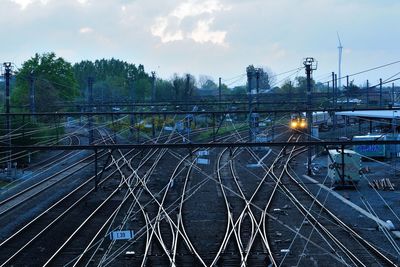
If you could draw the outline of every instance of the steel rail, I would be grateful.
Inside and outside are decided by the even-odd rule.
[[[328,213],[328,215],[332,217],[337,224],[347,231],[350,235],[354,237],[360,242],[367,248],[372,251],[387,264],[391,266],[398,266],[377,248],[364,238],[362,237],[349,226],[340,219],[331,211],[324,205],[306,188],[298,182],[296,178],[291,175],[286,164],[285,171],[290,179],[299,187],[320,207]],[[281,184],[282,188],[286,190],[292,197],[298,201],[292,193],[288,190],[284,184]],[[317,224],[321,224],[315,218]],[[314,216],[309,212],[307,213],[312,216]],[[366,263],[367,265],[370,263]]]
[[[301,214],[305,217],[315,222],[315,225],[312,226],[315,227],[316,224],[333,242],[356,266],[366,266],[359,258],[355,256],[353,252],[348,248],[337,238],[311,214],[311,212],[299,201],[279,178],[273,172],[272,175],[276,177],[274,178],[279,179],[276,184],[279,184],[279,188],[282,189]],[[292,154],[291,152],[288,159],[283,167],[282,176],[286,171],[287,165],[289,164]]]
[[[92,188],[88,191],[53,220],[46,225],[43,229],[32,238],[28,241],[4,262],[0,266],[0,267],[7,266],[9,262],[15,258],[18,255],[26,248],[30,245],[38,238],[47,231],[67,214],[71,210],[80,203],[96,189]],[[15,238],[21,234],[34,223],[52,210],[63,202],[68,198],[80,190],[95,179],[95,176],[94,175],[75,189],[66,195],[40,214],[33,219],[27,224],[25,225],[11,236],[9,237],[0,244],[0,248],[8,244],[11,240]],[[115,174],[116,170],[115,170],[101,181],[100,180],[99,185],[103,183]]]
[[[239,183],[239,177],[235,171],[233,161],[230,161],[230,170],[233,178],[242,198],[245,203],[245,208],[247,213],[250,217],[252,222],[252,227],[256,227],[256,232],[252,229],[252,233],[251,235],[245,251],[244,261],[243,261],[242,265],[245,266],[247,262],[247,260],[250,254],[251,248],[253,244],[258,233],[259,233],[262,240],[263,240],[263,244],[266,248],[268,252],[268,256],[273,259],[272,252],[271,248],[270,248],[268,239],[266,235],[263,235],[260,225],[262,221],[262,214],[260,220],[257,220],[250,206],[250,202],[251,203],[245,195]],[[253,192],[255,193],[253,194],[258,194],[258,190]],[[274,260],[270,260],[274,266]],[[237,149],[233,152],[234,155]]]
[[[94,174],[93,176],[77,187],[77,188],[70,192],[51,206],[46,210],[33,219],[31,221],[1,243],[0,244],[0,248],[8,244],[11,240],[15,238],[21,234],[29,227],[33,225],[33,223],[48,213],[53,209],[59,205],[69,197],[76,193],[86,185],[93,181],[97,177]],[[26,242],[24,246],[20,248],[10,257],[3,263],[0,266],[7,264],[19,254],[24,249],[40,236],[46,232],[51,227],[71,210],[88,196],[96,189],[92,188],[86,193],[76,201],[66,210],[65,210],[58,216],[49,223],[37,234],[33,238]],[[114,171],[101,181],[100,180],[99,185],[103,183],[115,174],[118,170],[114,170]],[[114,163],[110,163],[105,169],[110,168]],[[130,154],[134,151],[132,150],[126,153]],[[98,172],[99,175],[102,172]]]
[[[52,262],[55,258],[67,245],[78,232],[82,230],[83,227],[87,224],[90,219],[94,217],[103,205],[105,205],[112,197],[114,195],[120,190],[121,183],[120,182],[120,186],[117,187],[111,194],[108,198],[101,203],[99,207],[94,210],[81,224],[68,238],[47,261],[44,266],[46,266]],[[128,186],[128,191],[130,191],[131,190],[128,182],[127,182],[130,178],[126,179],[121,167],[118,163],[118,161],[123,161],[123,165],[131,166],[130,165],[129,163],[126,159],[125,155],[119,150],[118,150],[121,155],[121,156],[118,160],[115,160],[114,156],[111,155],[112,159],[112,164],[116,165],[116,169],[120,174],[122,179],[121,180],[125,181]],[[152,156],[148,157],[146,161],[151,158],[151,157]],[[99,229],[95,235],[99,234]],[[140,165],[140,166],[144,166],[144,163]],[[144,215],[145,215],[143,208],[142,210]],[[130,175],[133,176],[133,173]],[[103,135],[99,135],[102,136],[103,139]],[[102,226],[101,229],[103,228]]]

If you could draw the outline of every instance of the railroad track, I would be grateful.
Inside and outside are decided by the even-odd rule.
[[[95,160],[93,154],[84,157],[71,163],[68,161],[78,156],[78,153],[71,152],[65,155],[63,159],[59,159],[55,160],[51,158],[49,163],[45,166],[53,168],[58,165],[62,166],[64,164],[69,163],[67,167],[62,167],[62,169],[52,173],[49,169],[42,170],[38,173],[35,173],[34,177],[39,176],[45,176],[47,172],[50,172],[48,176],[30,184],[26,187],[12,194],[4,194],[5,198],[0,201],[0,217],[5,215],[31,200],[35,197],[44,193],[61,183],[64,183],[74,175],[86,168],[92,166]],[[103,151],[97,156],[101,159],[109,154]]]
[[[94,191],[92,183],[96,176],[92,176],[85,182],[69,193],[43,212],[38,215],[25,225],[0,243],[0,248],[11,247],[10,243],[15,241],[20,244],[18,249],[13,252],[6,259],[6,253],[2,253],[1,257],[5,260],[1,266],[4,266],[16,259],[17,256],[47,231],[51,227],[65,216],[69,212],[71,208],[76,206],[89,196]],[[29,192],[34,188],[40,187],[40,185],[35,186],[3,202],[3,204],[8,203],[23,196],[27,192]],[[106,169],[123,160],[120,159],[115,162],[111,163]],[[101,183],[101,184],[113,176],[108,175]],[[33,197],[31,192],[31,197],[23,199],[22,203]],[[38,189],[38,192],[47,189],[50,185],[44,188]],[[14,206],[11,208],[16,208],[20,203]],[[28,236],[33,236],[30,240]],[[136,156],[140,154],[137,152]],[[32,229],[33,226],[36,229]],[[26,234],[28,231],[30,234]],[[116,172],[115,170],[112,174]],[[40,183],[44,184],[45,182]]]
[[[265,204],[265,198],[268,194],[268,186],[266,182],[268,175],[271,170],[267,170],[263,176],[259,177],[259,181],[255,187],[246,189],[242,184],[247,183],[247,179],[244,179],[238,175],[234,167],[239,149],[232,151],[226,149],[219,155],[217,167],[219,183],[226,207],[227,215],[227,225],[224,240],[212,264],[220,263],[229,266],[262,266],[266,264],[276,264],[272,254],[268,237],[262,230],[262,226],[264,221],[264,212],[261,207]],[[229,169],[225,174],[231,176],[231,180],[225,178],[226,182],[223,181],[221,172],[225,169],[220,165],[224,156],[226,164]],[[281,158],[282,149],[271,163],[274,164]],[[254,152],[248,150],[241,153],[247,152],[249,157],[254,157]],[[265,209],[268,209],[269,202],[268,201]],[[261,194],[264,196],[256,199]],[[229,151],[229,156],[226,155]],[[238,255],[238,257],[233,256]]]
[[[280,166],[274,166],[273,172],[271,173],[276,182],[276,188],[275,192],[277,200],[272,200],[278,205],[272,205],[268,212],[273,215],[275,211],[282,214],[275,214],[275,220],[266,220],[266,227],[279,220],[285,224],[298,226],[292,233],[287,235],[289,242],[276,242],[274,251],[280,265],[286,265],[313,264],[317,262],[321,265],[327,264],[341,266],[370,266],[375,263],[378,266],[395,266],[395,262],[372,244],[363,238],[358,234],[347,224],[338,218],[334,213],[330,211],[303,185],[298,181],[290,171],[290,162],[306,150],[302,148],[293,148],[286,158],[285,163]],[[283,227],[275,228],[273,227],[263,232],[276,233],[284,233]],[[282,209],[285,202],[287,207],[288,199],[290,204],[294,207],[289,210]],[[292,218],[297,218],[301,221],[294,222]],[[307,247],[314,247],[308,251]],[[282,215],[286,213],[290,215]]]
[[[148,179],[151,173],[147,171],[142,180],[137,174],[141,167],[145,166],[149,159],[155,156],[156,160],[153,166],[156,166],[158,162],[166,152],[166,150],[159,156],[157,148],[156,150],[150,150],[145,157],[141,159],[137,168],[132,168],[131,159],[129,159],[120,151],[118,151],[121,155],[116,158],[111,155],[112,161],[111,165],[115,165],[114,175],[117,173],[121,178],[119,181],[118,185],[112,185],[109,187],[117,188],[112,192],[114,193],[105,199],[111,200],[114,195],[126,185],[130,193],[128,196],[133,196],[132,192],[140,186],[145,187]],[[75,230],[67,239],[54,253],[46,262],[40,264],[50,265],[54,262],[68,262],[68,257],[65,257],[65,248],[68,251],[69,242],[73,243],[73,239],[77,237],[77,233],[79,232],[88,225],[92,218],[96,217],[96,212],[104,211],[104,209],[97,208],[89,215],[84,216],[87,218],[81,226],[70,226]],[[15,260],[17,256],[22,254],[22,250],[27,255],[32,255],[36,253],[32,252],[26,252],[29,245],[38,243],[46,244],[46,241],[36,241],[53,227],[61,217],[65,216],[71,209],[67,209],[61,215],[57,217],[55,221],[50,223],[46,223],[46,227],[39,225],[38,228],[43,228],[40,232],[30,240],[18,241],[27,244],[20,247],[21,248],[8,258],[3,264],[3,266]],[[88,194],[93,192],[93,187],[90,191],[71,205],[69,204],[70,207],[80,206],[84,198],[87,198]],[[13,235],[0,245],[10,244],[11,239],[17,239],[17,236],[22,237],[22,230],[17,233],[19,234]],[[127,178],[122,169],[126,165],[131,174]],[[109,210],[121,209],[121,205],[116,206],[118,207],[112,206]],[[106,206],[106,203],[100,203],[96,206],[101,207]],[[40,217],[51,212],[48,209],[46,212],[42,213]],[[141,156],[142,152],[138,152],[135,156]],[[107,178],[113,177],[108,174]],[[100,231],[95,234],[100,235]],[[114,214],[112,211],[110,216]],[[50,231],[54,232],[54,228]],[[92,228],[97,229],[97,226]],[[50,209],[55,207],[53,205]],[[28,226],[23,229],[26,230]],[[48,242],[54,244],[55,242]],[[126,199],[124,198],[123,204]],[[118,164],[122,162],[122,165]],[[64,254],[60,257],[63,252]],[[144,190],[138,188],[142,191]]]
[[[367,266],[370,261],[383,266],[392,265],[394,262],[361,237],[324,208],[320,207],[317,199],[312,197],[291,172],[290,162],[301,155],[305,148],[297,147],[287,152],[286,148],[266,154],[261,160],[259,154],[249,149],[238,149],[210,150],[210,166],[198,166],[196,151],[157,149],[149,149],[145,151],[126,151],[116,150],[109,157],[110,161],[98,192],[94,192],[93,186],[86,184],[76,191],[71,193],[17,233],[0,243],[0,249],[6,253],[1,255],[2,266],[17,265],[29,261],[36,265],[51,266],[86,266],[91,265],[104,266],[128,264],[136,266],[277,266],[333,263],[339,266]],[[114,230],[135,230],[135,237],[126,241],[110,240],[108,234]],[[243,165],[249,157],[257,161],[264,169],[250,170]],[[162,142],[173,142],[182,136],[176,133],[165,137]],[[236,140],[242,138],[239,133],[235,132],[225,138]],[[212,228],[207,228],[207,222],[217,221]],[[321,254],[312,254],[317,248]],[[71,220],[71,225],[61,224]],[[294,241],[284,242],[285,237]],[[255,179],[248,183],[250,175]],[[108,138],[104,132],[99,136]],[[287,209],[283,204],[291,203]],[[344,237],[352,236],[347,242]],[[47,246],[52,243],[53,249]],[[153,141],[160,142],[161,138]]]

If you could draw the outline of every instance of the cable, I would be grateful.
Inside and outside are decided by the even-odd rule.
[[[348,77],[352,77],[358,75],[375,70],[389,66],[400,63],[400,60],[398,60],[396,61],[382,65],[375,67],[370,68],[365,70],[348,75],[344,76],[339,78],[338,76],[337,80],[341,79],[340,80],[344,79]],[[332,81],[326,81],[328,82],[323,82],[324,84]]]

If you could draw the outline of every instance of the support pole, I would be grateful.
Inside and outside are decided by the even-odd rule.
[[[153,104],[156,100],[156,95],[155,80],[155,73],[153,70],[151,73],[151,76],[152,74],[151,78],[152,90],[151,101]]]
[[[349,96],[350,98],[349,93],[349,77],[347,74],[346,78],[346,82],[347,94],[347,107],[349,107]]]
[[[367,103],[367,107],[369,107],[369,80],[367,80],[367,90],[366,97]]]
[[[383,103],[382,90],[382,78],[380,78],[379,81],[379,91],[380,89],[379,94],[379,101],[381,109],[383,107]]]
[[[335,109],[337,108],[338,92],[337,82],[338,82],[337,78],[337,74],[334,73],[333,76],[333,89],[335,97],[334,96],[335,102],[333,105]],[[333,111],[333,127],[334,135],[336,130],[337,124],[337,120],[335,111]]]
[[[332,72],[332,107],[335,109],[336,108],[335,103],[335,95],[336,97],[335,90],[335,74],[336,73]]]
[[[252,81],[252,70],[249,66],[247,69],[247,74],[248,92],[248,109],[249,113],[248,118],[248,125],[249,129],[248,133],[249,137],[249,142],[252,142],[253,138],[252,137],[252,123],[251,118],[252,120],[252,97],[251,93],[252,87],[251,83]]]
[[[312,111],[311,113],[312,105],[312,97],[311,92],[312,88],[311,79],[312,71],[316,69],[316,63],[314,59],[315,58],[306,58],[303,64],[305,65],[307,78],[307,110],[308,132],[308,141],[311,141],[312,129]],[[308,175],[312,175],[311,164],[312,151],[312,147],[310,146],[308,147],[307,166],[307,173]]]
[[[218,89],[219,87],[218,91],[219,89],[219,95],[218,93],[219,98],[217,99],[219,99],[218,108],[219,106],[219,111],[221,111],[221,106],[222,92],[222,88],[221,77],[219,77],[219,85]]]
[[[395,87],[394,83],[392,83],[392,105],[394,108],[395,104],[395,95],[394,91]]]
[[[151,103],[154,104],[154,103],[156,99],[155,81],[155,72],[153,71],[151,72],[152,76],[151,78],[152,88],[152,92]],[[155,136],[155,122],[154,115],[152,115],[152,137],[154,140]],[[151,106],[153,107],[155,106]]]
[[[189,96],[190,80],[190,76],[188,73],[186,76],[185,96],[185,98],[186,104],[187,104],[188,99],[189,101]],[[189,105],[184,105],[185,108],[184,109],[185,111],[189,110],[189,107],[187,106]]]
[[[12,158],[11,160],[12,155],[11,148],[11,127],[10,106],[10,88],[11,68],[11,64],[12,63],[8,62],[3,64],[3,65],[5,69],[5,88],[6,92],[5,97],[5,105],[6,119],[7,139],[8,150],[7,157],[7,176],[9,177],[11,176]]]
[[[260,75],[261,69],[257,69],[256,72],[256,102],[257,110],[259,110],[259,85]]]

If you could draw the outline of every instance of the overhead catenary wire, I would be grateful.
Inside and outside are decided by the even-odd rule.
[[[400,63],[400,60],[398,60],[385,64],[381,65],[367,69],[354,73],[347,75],[345,75],[339,78],[338,76],[337,80],[341,79],[346,79],[348,77],[353,77],[362,74],[372,71],[387,67],[393,65]],[[325,84],[329,83],[332,81],[330,80],[321,83]]]

